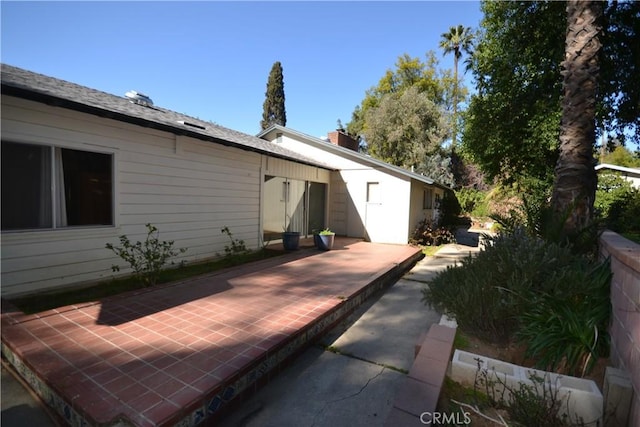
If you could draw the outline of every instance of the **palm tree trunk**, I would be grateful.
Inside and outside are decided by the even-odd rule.
[[[454,151],[456,147],[457,129],[457,116],[458,94],[458,59],[459,53],[456,49],[454,52],[454,85],[453,108],[453,120],[452,137],[451,150]]]
[[[563,63],[563,88],[562,115],[560,131],[560,150],[555,172],[555,179],[552,197],[552,206],[557,215],[569,215],[563,230],[569,234],[573,234],[591,224],[593,217],[593,206],[597,181],[594,165],[593,149],[595,142],[595,112],[598,71],[598,54],[601,44],[598,38],[600,30],[599,21],[602,15],[602,4],[598,1],[580,1],[572,0],[567,2],[567,29],[565,49],[565,59]]]

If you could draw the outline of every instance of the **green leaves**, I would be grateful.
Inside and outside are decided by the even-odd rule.
[[[575,375],[585,375],[599,357],[607,352],[607,328],[610,315],[609,289],[611,274],[608,262],[594,262],[573,253],[569,246],[546,242],[518,228],[511,233],[488,238],[488,244],[477,256],[464,259],[461,264],[438,274],[423,291],[423,302],[446,314],[454,315],[461,329],[490,342],[506,342],[517,339],[527,346],[528,355],[538,361],[541,368],[562,370]]]
[[[134,275],[140,279],[147,286],[154,286],[160,272],[169,259],[179,254],[187,251],[187,248],[173,249],[174,241],[162,241],[158,240],[159,230],[149,223],[145,225],[147,229],[147,236],[144,242],[131,243],[126,235],[119,236],[121,246],[117,247],[112,244],[108,243],[104,246],[113,252],[128,264],[134,272]],[[112,271],[116,272],[120,271],[119,265],[112,265]]]
[[[285,97],[284,89],[283,72],[281,63],[279,61],[274,63],[269,75],[263,108],[263,117],[261,123],[261,129],[264,130],[274,124],[286,126],[286,120]]]
[[[516,336],[522,342],[527,344],[527,355],[537,361],[538,368],[546,369],[561,370],[571,375],[582,376],[589,372],[599,357],[608,353],[608,338],[607,329],[610,316],[609,285],[612,276],[608,260],[590,268],[583,262],[573,266],[569,266],[550,276],[546,290],[533,293],[531,307],[520,316],[521,327]]]

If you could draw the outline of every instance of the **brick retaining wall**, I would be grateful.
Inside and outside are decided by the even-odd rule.
[[[613,274],[611,287],[612,318],[610,328],[611,344],[610,362],[616,367],[624,370],[631,378],[634,393],[628,426],[640,426],[640,245],[633,242],[611,231],[605,231],[600,238],[600,254],[602,258],[611,257],[611,267]]]

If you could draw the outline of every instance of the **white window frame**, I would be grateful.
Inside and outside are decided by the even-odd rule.
[[[35,141],[27,141],[17,138],[7,138],[2,140],[2,143],[7,143],[36,146],[48,148],[50,151],[49,159],[50,163],[50,175],[49,179],[51,195],[51,227],[13,228],[0,231],[3,233],[22,232],[36,232],[58,230],[89,229],[90,228],[117,228],[117,212],[116,207],[117,203],[116,182],[116,153],[112,151],[89,149],[72,145],[46,143]],[[59,202],[57,183],[55,175],[57,171],[55,155],[56,149],[63,149],[79,151],[110,156],[111,178],[111,224],[63,225],[58,225],[57,210],[56,208]]]

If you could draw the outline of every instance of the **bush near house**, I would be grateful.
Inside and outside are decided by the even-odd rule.
[[[450,229],[439,225],[435,222],[425,218],[419,222],[411,237],[409,243],[420,246],[438,246],[449,243],[455,243],[456,240],[454,235]]]
[[[115,246],[109,242],[104,246],[117,255],[123,260],[128,263],[133,272],[134,276],[140,280],[146,286],[151,286],[155,285],[161,271],[171,258],[187,251],[187,248],[173,249],[174,241],[160,241],[158,228],[149,223],[144,226],[147,228],[147,235],[144,242],[137,241],[136,243],[132,243],[126,235],[119,236],[121,246]],[[121,271],[119,265],[113,265],[111,269],[115,272]]]

